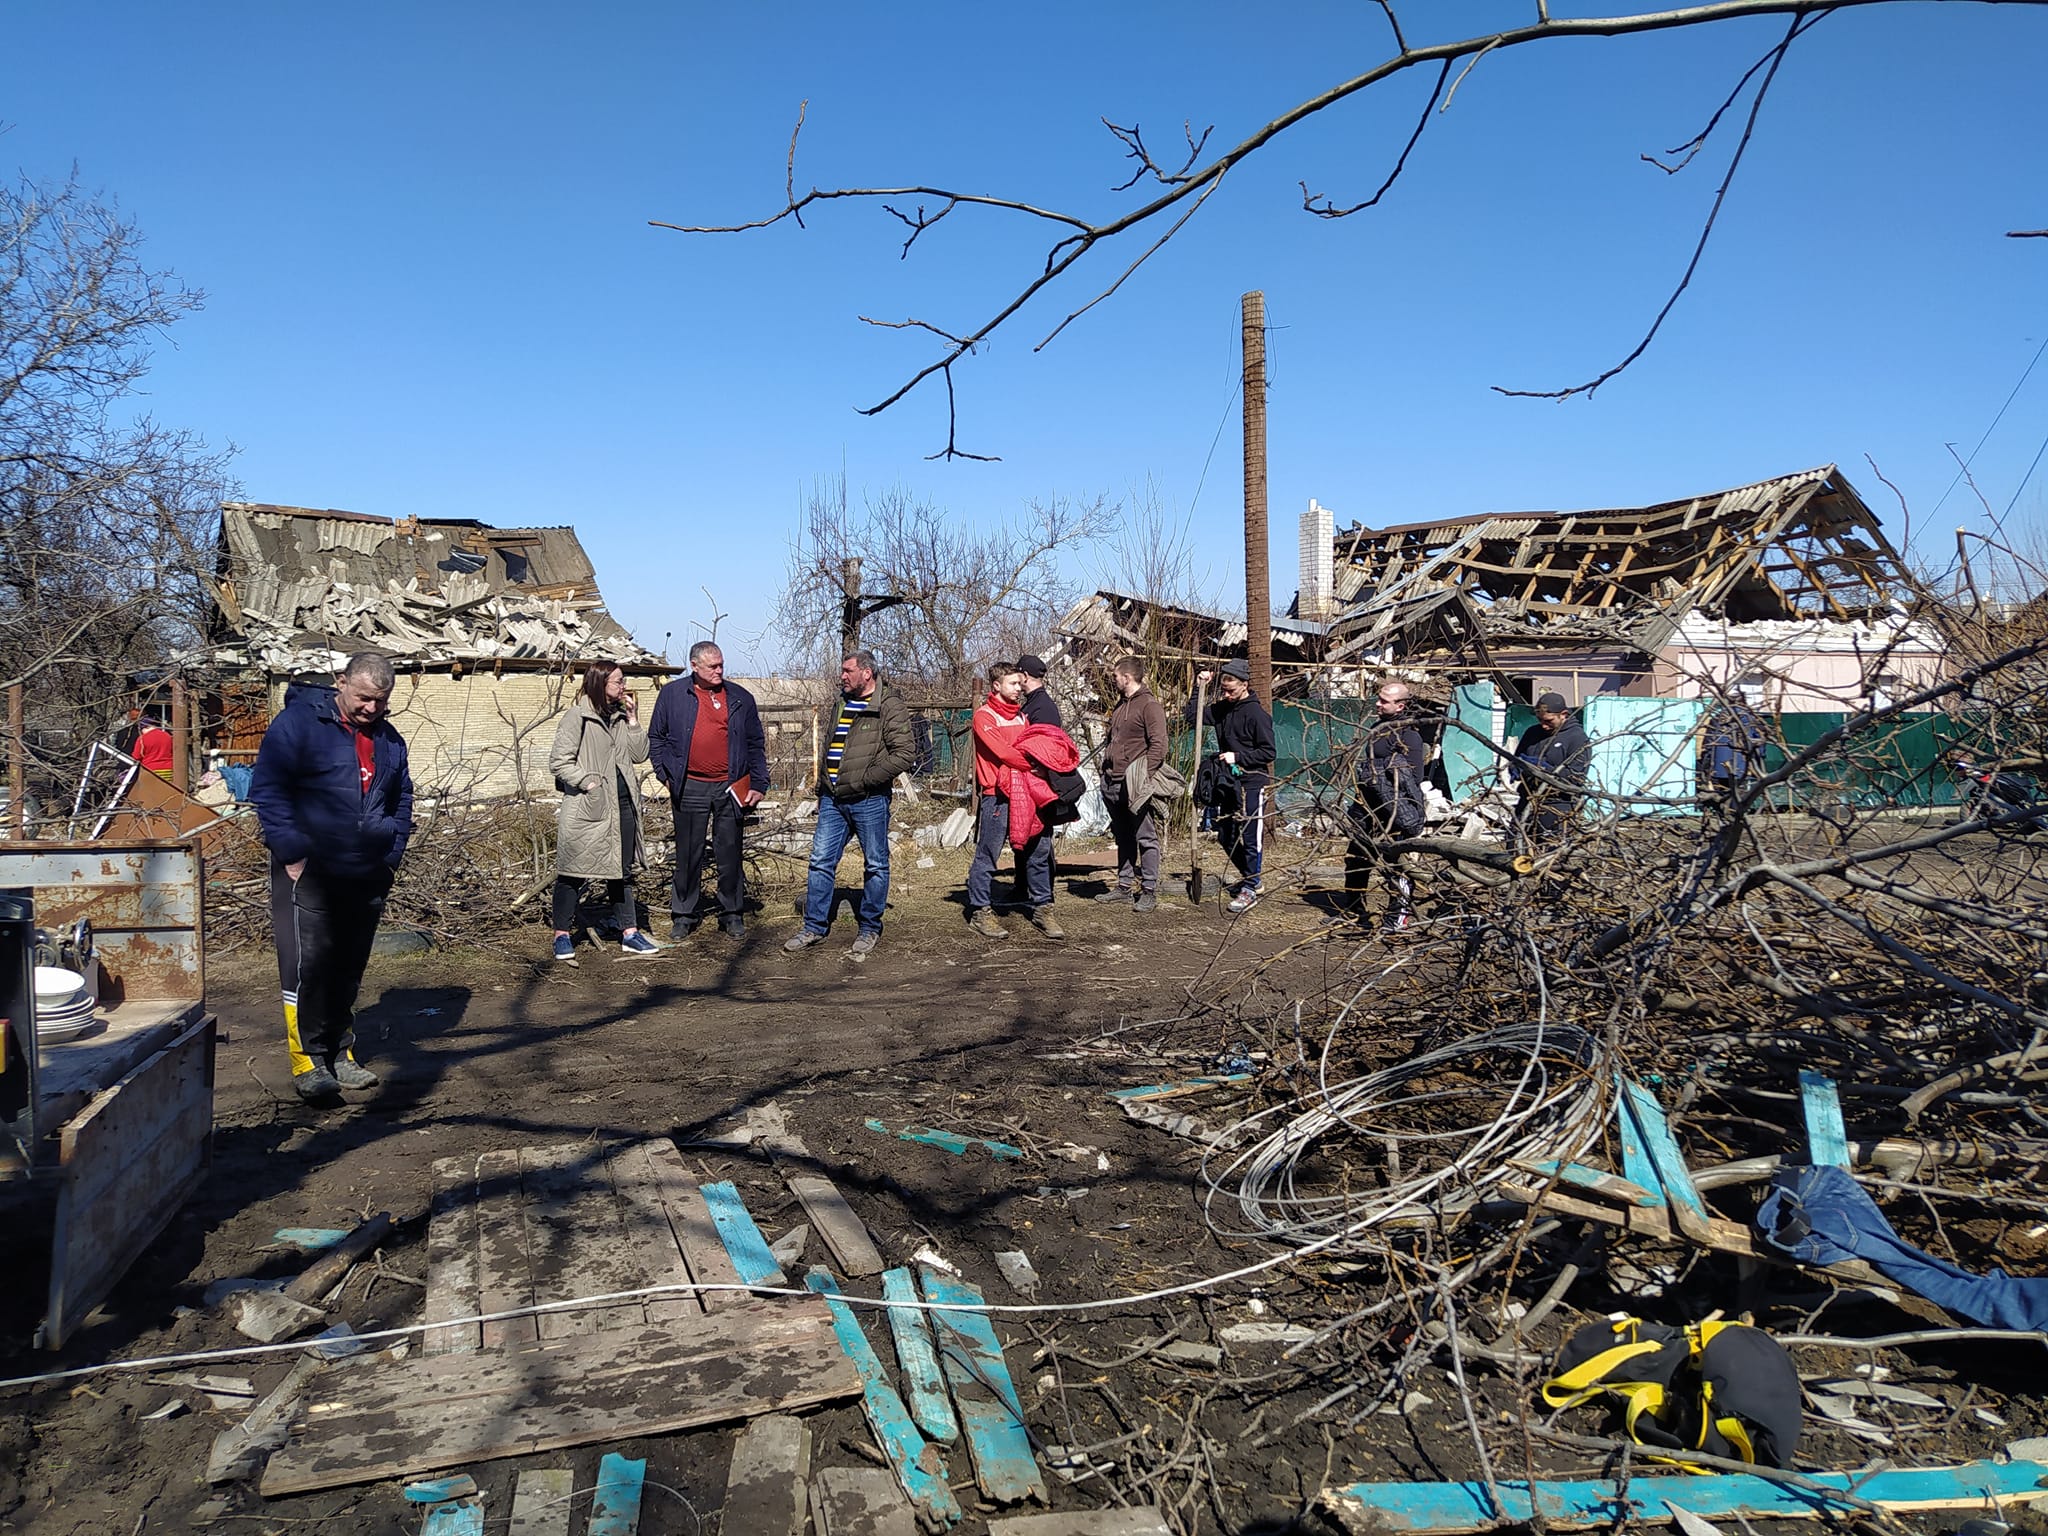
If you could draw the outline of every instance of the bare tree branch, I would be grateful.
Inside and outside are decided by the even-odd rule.
[[[1126,128],[1104,121],[1139,167],[1123,191],[1149,175],[1165,189],[1136,208],[1100,220],[996,195],[923,185],[814,188],[800,195],[793,190],[796,133],[792,133],[784,207],[762,218],[739,223],[689,225],[650,219],[650,226],[688,233],[733,233],[768,228],[826,201],[863,199],[907,204],[918,197],[943,206],[938,214],[890,212],[912,230],[904,254],[924,230],[962,206],[1015,212],[1070,230],[1048,250],[1041,270],[975,327],[934,333],[950,338],[946,351],[861,412],[870,416],[887,410],[933,376],[944,374],[951,387],[951,369],[1095,248],[1177,212],[1170,235],[1187,221],[1179,205],[1200,202],[1233,167],[1307,120],[1412,68],[1437,64],[1440,92],[1454,64],[1492,51],[1557,40],[1619,37],[1698,27],[1770,15],[1791,17],[1786,36],[1761,65],[1766,75],[1751,104],[1745,129],[1684,275],[1642,342],[1621,363],[1584,384],[1558,391],[1500,390],[1509,395],[1558,398],[1592,391],[1641,357],[1692,278],[1755,126],[1758,109],[1791,41],[1821,15],[1853,7],[1903,4],[1908,0],[1711,0],[1702,4],[1597,17],[1553,18],[1541,2],[1530,24],[1452,41],[1411,45],[1389,0],[1376,0],[1393,33],[1395,53],[1374,66],[1297,103],[1200,165],[1195,164],[1209,137],[1187,130],[1189,161],[1174,170],[1160,165],[1144,146],[1136,125]],[[1304,206],[1323,218],[1348,213],[1322,204],[1304,188]],[[2048,0],[1967,0],[1984,5],[2044,5]],[[1722,116],[1719,111],[1698,140],[1682,152],[1689,158]],[[1731,103],[1757,71],[1753,67],[1730,95]],[[2048,231],[2013,231],[2018,238]],[[1407,150],[1394,167],[1398,177]]]
[[[1506,396],[1563,400],[1581,394],[1589,395],[1630,366],[1647,351],[1694,276],[1753,135],[1760,110],[1791,42],[1828,12],[1824,10],[1815,15],[1795,17],[1784,38],[1769,57],[1769,65],[1751,103],[1744,127],[1683,274],[1641,340],[1624,358],[1587,382],[1557,390],[1514,390],[1494,385],[1495,392]]]

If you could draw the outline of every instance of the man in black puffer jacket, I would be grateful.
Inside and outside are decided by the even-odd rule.
[[[1191,698],[1185,708],[1186,719],[1200,730],[1208,724],[1216,727],[1218,747],[1215,759],[1238,793],[1231,800],[1219,797],[1216,802],[1216,828],[1220,844],[1241,876],[1227,910],[1236,915],[1249,909],[1262,895],[1264,801],[1276,752],[1271,715],[1251,690],[1249,665],[1241,659],[1225,662],[1219,674],[1206,668],[1196,673],[1199,684],[1215,681],[1220,695],[1208,707],[1203,721],[1195,721],[1195,700]]]
[[[271,903],[294,1088],[309,1103],[332,1103],[342,1088],[372,1088],[379,1079],[351,1056],[353,1010],[386,897],[411,835],[413,794],[406,743],[386,717],[396,676],[389,660],[376,652],[351,656],[334,688],[294,684],[259,748],[249,792],[271,857]]]

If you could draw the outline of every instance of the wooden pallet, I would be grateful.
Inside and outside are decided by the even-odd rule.
[[[449,1324],[426,1333],[422,1352],[439,1355],[684,1322],[745,1298],[740,1292],[675,1293],[594,1307],[479,1323],[454,1321],[579,1297],[693,1283],[736,1283],[739,1277],[713,1226],[701,1193],[675,1149],[665,1142],[589,1142],[508,1150],[436,1162],[428,1239],[426,1322]]]

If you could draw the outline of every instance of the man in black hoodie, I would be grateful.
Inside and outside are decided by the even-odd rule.
[[[1218,840],[1240,875],[1228,910],[1236,915],[1249,909],[1262,895],[1264,800],[1276,754],[1272,718],[1251,690],[1249,665],[1241,659],[1225,662],[1219,674],[1209,668],[1197,672],[1197,683],[1215,685],[1219,694],[1198,723],[1195,719],[1195,699],[1188,700],[1184,716],[1199,729],[1213,724],[1218,735],[1217,764],[1235,793],[1220,795],[1215,802]]]
[[[1562,696],[1554,691],[1541,694],[1535,702],[1536,723],[1524,732],[1516,747],[1513,771],[1520,793],[1517,816],[1525,842],[1556,842],[1577,817],[1590,764],[1590,741]]]

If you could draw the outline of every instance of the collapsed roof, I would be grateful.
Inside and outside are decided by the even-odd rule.
[[[588,558],[571,527],[496,529],[475,520],[389,519],[347,512],[229,501],[223,504],[214,658],[225,665],[257,665],[273,675],[332,669],[339,656],[367,649],[428,663],[521,658],[655,661],[607,612]]]
[[[1398,645],[1405,650],[1474,641],[1479,647],[1614,644],[1655,656],[1694,612],[1728,620],[1855,620],[1886,609],[1904,582],[1903,566],[1866,504],[1833,465],[1732,489],[1632,510],[1483,514],[1369,530],[1358,525],[1335,534],[1329,662],[1364,656]]]

